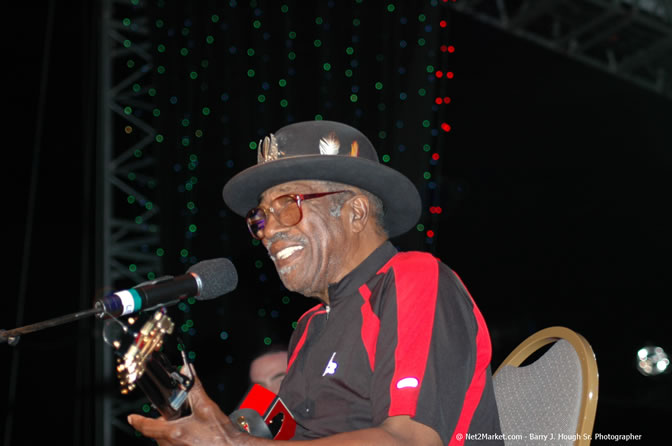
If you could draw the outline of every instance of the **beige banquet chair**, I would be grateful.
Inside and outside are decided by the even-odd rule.
[[[592,348],[583,336],[568,328],[556,326],[540,330],[526,339],[506,357],[493,376],[495,394],[500,414],[501,429],[507,445],[531,445],[535,444],[584,446],[590,444],[596,411],[598,392],[598,373],[596,360]],[[530,364],[520,366],[527,359],[541,348],[552,343],[554,344]]]

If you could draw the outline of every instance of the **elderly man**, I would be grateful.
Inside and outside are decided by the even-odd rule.
[[[380,163],[371,142],[356,129],[338,122],[319,121],[291,124],[270,135],[259,144],[257,165],[242,171],[226,184],[223,193],[226,204],[245,219],[252,236],[264,244],[286,288],[320,301],[300,318],[291,340],[287,373],[278,393],[297,421],[295,440],[308,440],[320,445],[431,445],[470,443],[469,439],[497,439],[501,433],[490,373],[491,343],[483,317],[457,275],[432,255],[418,252],[398,252],[387,239],[404,233],[415,225],[422,209],[417,189],[404,175]],[[131,415],[128,421],[143,434],[158,439],[161,444],[258,445],[273,441],[254,437],[240,431],[205,394],[199,382],[189,394],[193,415],[170,422]]]

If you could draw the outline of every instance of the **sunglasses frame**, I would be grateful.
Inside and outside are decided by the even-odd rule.
[[[296,223],[289,225],[282,223],[276,214],[272,207],[258,206],[251,209],[248,212],[246,216],[246,223],[249,231],[254,239],[260,240],[264,237],[258,237],[253,231],[250,222],[250,215],[259,211],[262,211],[264,215],[263,222],[264,220],[264,226],[256,232],[263,231],[266,223],[269,217],[269,213],[273,215],[278,223],[284,227],[289,227],[297,225],[303,219],[302,205],[301,207],[302,202],[308,200],[334,194],[346,192],[352,192],[347,190],[340,190],[338,191],[323,192],[306,194],[295,194],[293,193],[281,195],[273,199],[271,202],[272,203],[279,199],[286,197],[291,197],[297,205],[299,212],[299,218]]]

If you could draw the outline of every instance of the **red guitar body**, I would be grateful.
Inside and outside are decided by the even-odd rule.
[[[272,392],[255,383],[247,394],[237,410],[232,413],[230,417],[234,423],[238,424],[240,428],[255,436],[259,436],[269,438],[276,440],[288,440],[293,437],[296,429],[296,423],[291,413],[279,397]]]

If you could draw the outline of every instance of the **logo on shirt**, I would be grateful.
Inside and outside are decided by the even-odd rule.
[[[338,365],[337,363],[333,361],[335,356],[336,352],[334,352],[331,357],[324,371],[322,376],[324,376],[328,374],[333,375],[337,369]]]

